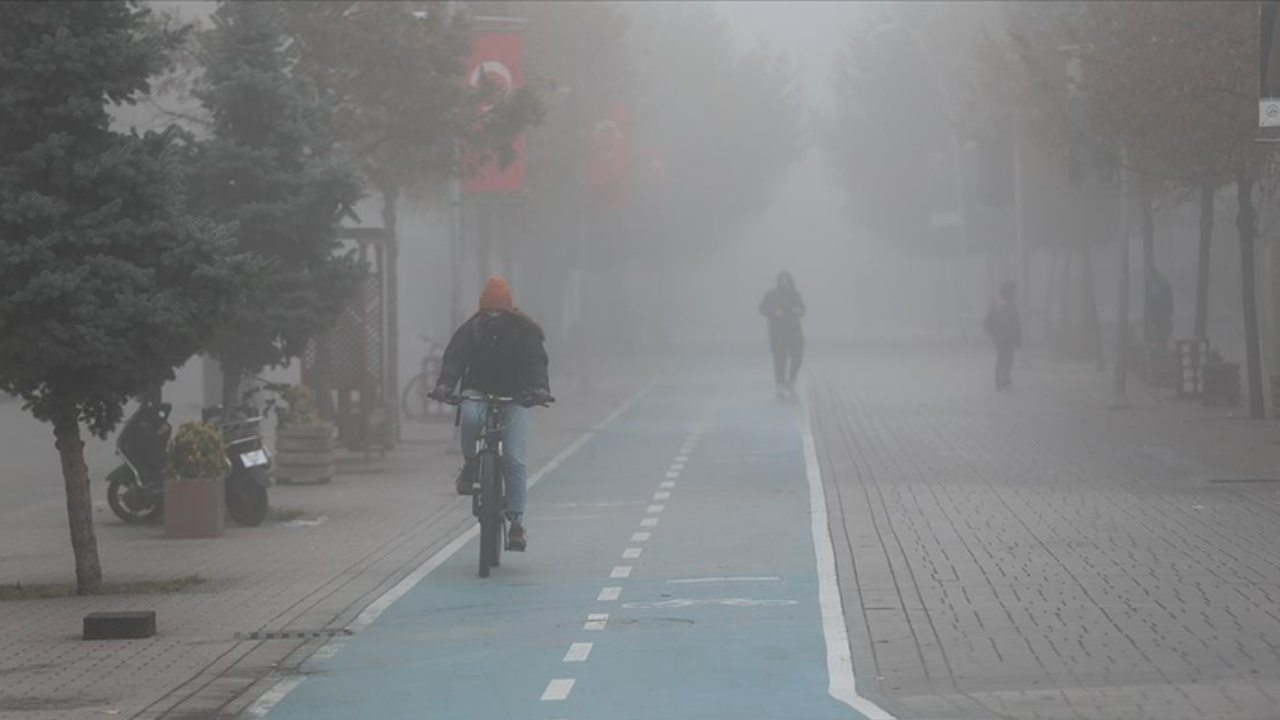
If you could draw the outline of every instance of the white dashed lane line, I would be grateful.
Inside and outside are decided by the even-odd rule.
[[[668,501],[672,496],[672,490],[694,451],[706,426],[706,421],[702,421],[687,437],[682,447],[653,497],[654,501]],[[567,700],[576,684],[575,678],[558,678],[551,680],[541,696],[542,701],[555,702]],[[594,646],[593,642],[573,642],[562,659],[566,663],[582,663],[587,662]],[[609,617],[607,613],[591,613],[582,627],[586,631],[602,631],[606,629]],[[621,596],[623,587],[609,586],[601,589],[597,597],[597,602],[617,602]],[[611,570],[609,578],[622,579],[629,578],[634,570],[632,565],[618,565]],[[622,554],[622,559],[633,560],[641,558],[643,547],[626,547]],[[649,542],[653,533],[647,530],[632,533],[631,543]],[[644,517],[640,523],[641,527],[654,529],[658,524],[658,517]],[[650,504],[646,512],[651,515],[662,513],[666,506],[662,504]]]
[[[540,699],[544,701],[562,701],[568,698],[573,688],[576,681],[573,679],[552,679]]]
[[[589,642],[580,642],[572,644],[563,659],[563,662],[585,662],[588,658],[593,647],[593,643]]]

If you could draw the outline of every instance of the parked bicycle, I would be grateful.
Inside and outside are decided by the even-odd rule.
[[[499,567],[502,551],[507,548],[507,520],[505,512],[505,484],[502,471],[503,437],[506,427],[503,423],[503,407],[516,403],[529,407],[550,405],[555,398],[547,398],[545,402],[529,403],[521,399],[493,395],[455,396],[442,399],[446,405],[459,406],[463,402],[479,402],[484,404],[484,424],[477,442],[476,469],[475,477],[477,486],[472,494],[472,510],[480,525],[479,577],[489,577],[491,567]]]

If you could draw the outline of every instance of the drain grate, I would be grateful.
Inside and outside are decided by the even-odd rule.
[[[236,639],[241,640],[316,639],[327,639],[337,637],[347,637],[355,634],[351,630],[344,628],[342,629],[328,629],[316,631],[263,631],[235,634]]]
[[[1207,480],[1211,484],[1269,484],[1280,483],[1280,478],[1226,478],[1224,479],[1213,479]]]

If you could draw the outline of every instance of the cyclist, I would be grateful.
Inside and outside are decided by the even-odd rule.
[[[488,280],[481,294],[478,311],[454,333],[443,355],[441,372],[431,397],[438,400],[449,397],[460,383],[463,398],[474,398],[487,394],[518,398],[520,403],[503,407],[503,474],[506,485],[506,512],[510,525],[508,544],[512,551],[525,551],[527,540],[522,520],[527,490],[527,469],[525,463],[528,429],[528,407],[544,403],[549,399],[548,358],[544,344],[544,334],[538,324],[514,307],[510,286],[504,278],[494,276]],[[465,465],[456,482],[457,493],[471,495],[476,484],[476,445],[484,423],[484,403],[473,400],[463,402],[461,414],[461,439]]]

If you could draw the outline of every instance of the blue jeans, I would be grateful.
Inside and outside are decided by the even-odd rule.
[[[508,404],[502,408],[500,422],[504,426],[502,466],[506,488],[506,510],[511,513],[524,513],[527,490],[527,470],[525,459],[528,437],[528,410],[520,405]],[[468,399],[461,406],[461,440],[463,456],[469,461],[476,457],[478,444],[485,420],[485,403]],[[467,398],[475,397],[477,393],[464,391],[463,396]]]

